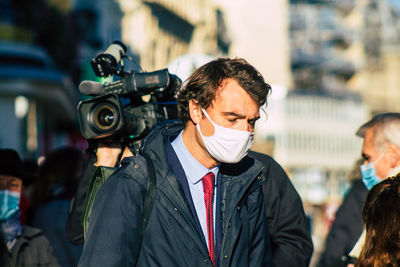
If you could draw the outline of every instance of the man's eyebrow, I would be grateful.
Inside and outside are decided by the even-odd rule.
[[[225,116],[232,116],[236,117],[240,119],[242,119],[246,118],[246,116],[242,114],[239,114],[235,112],[223,112],[221,113]]]
[[[225,116],[232,116],[236,117],[240,119],[242,119],[246,118],[246,115],[241,114],[234,112],[223,112],[221,113]],[[254,121],[259,119],[260,117],[261,116],[257,116],[257,117],[249,119],[250,120],[254,120]]]
[[[258,117],[256,117],[248,120],[251,121],[256,121],[261,118],[260,117],[259,115]]]

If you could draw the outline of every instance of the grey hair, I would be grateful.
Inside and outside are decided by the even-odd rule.
[[[384,114],[379,114],[373,117],[372,119],[360,126],[356,133],[357,136],[364,138],[367,130],[374,128],[374,146],[377,151],[382,151],[390,144],[394,144],[400,148],[400,113],[382,113]]]

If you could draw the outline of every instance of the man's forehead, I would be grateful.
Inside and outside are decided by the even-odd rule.
[[[374,128],[370,128],[365,132],[362,149],[362,156],[365,157],[370,157],[377,153],[374,144],[374,135],[375,133]]]
[[[216,96],[222,95],[220,94],[227,89],[229,93],[229,89],[230,89],[233,87],[240,88],[245,91],[245,89],[240,85],[238,81],[232,78],[225,78],[216,89]]]
[[[212,106],[216,104],[220,105],[223,103],[229,105],[233,105],[232,101],[237,104],[237,101],[245,100],[254,103],[258,106],[257,102],[253,98],[248,91],[247,91],[234,79],[226,79],[225,81],[217,90],[214,98],[211,102],[210,106]]]

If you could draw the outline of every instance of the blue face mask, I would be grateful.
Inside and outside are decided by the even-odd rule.
[[[19,211],[19,206],[20,192],[16,192],[8,190],[0,190],[0,221],[9,219],[10,217]]]
[[[375,185],[382,181],[381,179],[376,176],[376,172],[375,170],[374,163],[373,162],[369,162],[371,163],[365,164],[360,166],[362,179],[363,182],[369,191],[374,185]]]

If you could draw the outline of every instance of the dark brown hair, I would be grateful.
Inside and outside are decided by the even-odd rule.
[[[201,107],[205,109],[209,107],[215,98],[217,90],[223,81],[230,78],[236,80],[239,84],[259,106],[263,105],[266,101],[267,95],[271,89],[270,85],[265,82],[261,74],[251,65],[245,59],[238,59],[220,58],[207,63],[196,70],[183,84],[177,95],[179,117],[186,123],[190,119],[189,110],[189,101],[192,99],[196,99]]]
[[[400,174],[394,177],[388,178],[376,185],[369,191],[366,202],[363,209],[363,217],[366,227],[366,237],[364,246],[362,250],[356,266],[371,266],[375,267],[384,266],[399,266],[400,262],[400,196],[399,192],[400,178]]]

